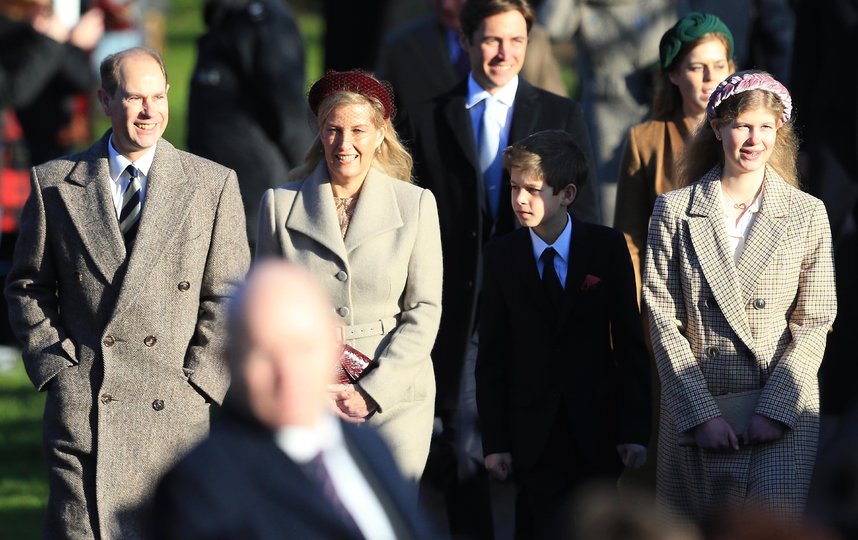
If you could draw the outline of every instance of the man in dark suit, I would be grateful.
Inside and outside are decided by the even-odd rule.
[[[597,479],[616,480],[624,465],[636,468],[644,464],[650,429],[649,371],[631,262],[620,232],[570,217],[567,211],[586,179],[588,167],[583,153],[567,133],[555,130],[535,133],[505,150],[503,166],[511,172],[512,205],[522,228],[492,241],[486,248],[479,351],[476,369],[477,402],[481,422],[486,469],[496,478],[504,481],[513,471],[521,500],[517,508],[532,520],[532,528],[519,523],[517,537],[557,538],[564,505],[578,486]]]
[[[509,175],[500,168],[500,154],[506,145],[537,131],[556,128],[569,132],[592,160],[590,141],[579,104],[539,89],[518,76],[527,51],[528,33],[535,18],[527,0],[467,0],[460,15],[464,46],[470,57],[471,75],[450,91],[408,110],[402,123],[403,137],[414,153],[417,182],[433,191],[438,204],[444,259],[444,281],[441,324],[433,355],[437,386],[436,411],[444,430],[431,451],[425,479],[432,479],[438,466],[452,471],[469,469],[476,474],[482,469],[478,438],[464,435],[475,430],[475,406],[473,402],[473,364],[476,352],[475,335],[483,245],[493,236],[514,230],[516,221],[509,205]],[[593,222],[600,222],[595,178],[591,176],[580,191],[573,213],[578,217]],[[440,457],[451,447],[470,443],[469,458],[464,458],[459,448],[458,464],[442,465]],[[454,512],[485,497],[470,494],[449,509]],[[477,536],[492,525],[483,523],[472,528]],[[467,520],[481,511],[462,511]],[[461,397],[462,380],[469,393]]]
[[[329,390],[342,349],[335,332],[337,324],[331,303],[309,273],[287,263],[271,259],[256,266],[230,309],[230,344],[227,357],[233,381],[225,416],[214,428],[211,435],[165,476],[156,496],[152,536],[160,540],[255,539],[285,538],[390,539],[429,538],[432,531],[418,512],[415,486],[402,479],[387,448],[373,431],[341,422],[333,413],[333,396]]]
[[[156,51],[136,47],[107,57],[101,65],[102,86],[98,94],[104,112],[110,117],[112,129],[87,150],[32,168],[31,191],[22,215],[21,230],[5,291],[14,330],[22,345],[25,368],[36,389],[47,392],[43,424],[50,491],[44,529],[45,538],[136,540],[141,535],[138,507],[145,506],[162,472],[208,432],[210,403],[221,403],[229,382],[221,354],[227,300],[236,282],[244,278],[250,259],[244,228],[244,215],[234,171],[177,149],[161,137],[168,122],[168,86],[163,62]]]

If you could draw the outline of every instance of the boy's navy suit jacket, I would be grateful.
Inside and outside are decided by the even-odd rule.
[[[565,301],[559,314],[552,306],[539,276],[527,227],[493,240],[486,248],[479,334],[480,345],[476,369],[477,399],[483,439],[483,454],[511,452],[515,470],[524,471],[534,466],[543,452],[557,414],[564,410],[581,460],[582,470],[608,474],[622,471],[615,445],[622,443],[648,444],[650,429],[650,374],[630,257],[622,234],[612,229],[572,218],[571,250],[564,292]]]

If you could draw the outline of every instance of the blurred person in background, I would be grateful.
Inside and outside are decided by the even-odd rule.
[[[203,9],[207,32],[198,39],[197,63],[191,79],[188,108],[188,149],[236,171],[246,214],[248,238],[252,246],[255,241],[259,203],[264,192],[285,182],[289,170],[299,165],[312,137],[305,94],[305,49],[292,12],[282,0],[209,0]]]

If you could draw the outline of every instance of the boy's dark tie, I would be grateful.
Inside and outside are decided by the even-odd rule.
[[[126,251],[130,251],[137,234],[142,207],[140,194],[141,188],[138,169],[133,165],[129,165],[126,169],[129,175],[130,180],[123,196],[121,212],[119,218],[119,224],[120,230],[123,235],[126,247]]]
[[[548,247],[543,252],[540,257],[543,263],[543,270],[542,279],[543,285],[550,300],[555,309],[559,311],[563,302],[563,287],[556,272],[554,264],[554,260],[557,253],[554,248]]]
[[[349,511],[343,503],[336,490],[331,477],[324,462],[323,455],[321,451],[304,465],[304,469],[312,481],[314,481],[321,489],[327,502],[330,504],[335,514],[339,516],[349,529],[362,537],[363,536],[360,530]]]

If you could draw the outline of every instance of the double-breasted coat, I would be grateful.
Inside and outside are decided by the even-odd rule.
[[[226,303],[235,283],[244,278],[250,259],[244,228],[244,214],[234,171],[179,150],[163,139],[157,143],[135,244],[128,257],[109,188],[108,134],[86,151],[42,164],[32,170],[32,190],[23,212],[21,230],[5,290],[14,331],[22,343],[25,366],[35,387],[47,391],[43,426],[49,472],[50,493],[44,535],[49,538],[139,538],[138,514],[162,474],[208,431],[210,401],[220,403],[230,381],[220,350],[224,340]]]
[[[656,202],[648,238],[643,294],[649,313],[651,336],[662,387],[657,484],[658,499],[680,514],[703,518],[723,510],[724,506],[758,504],[778,512],[795,515],[803,510],[816,452],[819,417],[817,374],[828,333],[836,313],[836,304],[830,228],[823,202],[787,185],[770,167],[766,169],[761,204],[738,264],[734,262],[726,234],[720,191],[720,167],[715,167],[695,184],[660,196]],[[787,425],[785,436],[778,441],[741,447],[738,452],[713,452],[677,445],[677,435],[721,414],[712,396],[761,388],[762,392],[754,412]]]
[[[371,167],[362,187],[346,236],[342,237],[326,165],[322,162],[310,176],[266,192],[261,202],[257,256],[280,256],[307,269],[316,276],[329,293],[346,332],[374,326],[381,327],[381,331],[370,330],[366,336],[348,339],[347,343],[377,361],[378,366],[362,378],[359,384],[379,405],[368,421],[385,439],[405,476],[419,479],[427,458],[434,414],[435,382],[430,354],[438,329],[441,312],[442,261],[437,209],[432,192],[393,178]]]

